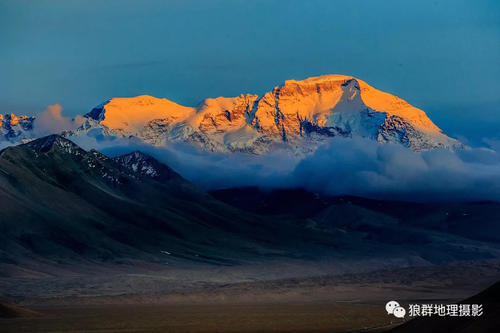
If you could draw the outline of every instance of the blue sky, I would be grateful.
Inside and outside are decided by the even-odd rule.
[[[451,135],[465,136],[474,141],[484,137],[500,137],[500,0],[431,0],[285,1],[200,0],[142,1],[19,1],[0,1],[0,113],[34,114],[51,104],[61,103],[67,116],[83,113],[110,97],[146,94],[168,98],[186,105],[193,105],[206,97],[238,95],[242,93],[262,93],[289,78],[299,79],[322,74],[348,74],[356,76],[378,88],[395,94],[426,111],[435,122]]]

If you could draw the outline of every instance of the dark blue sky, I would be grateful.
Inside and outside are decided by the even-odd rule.
[[[68,116],[83,113],[110,97],[146,94],[168,98],[186,105],[193,105],[206,97],[238,95],[242,93],[261,93],[289,78],[299,79],[322,74],[348,74],[356,76],[378,88],[395,94],[426,111],[435,122],[451,135],[463,135],[473,139],[500,136],[500,0],[425,0],[289,1],[195,0],[149,1],[40,1],[0,0],[0,113],[36,113],[50,104],[60,103]]]

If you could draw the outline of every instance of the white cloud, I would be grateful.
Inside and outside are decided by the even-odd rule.
[[[349,194],[377,198],[427,201],[484,200],[500,200],[500,154],[492,148],[475,148],[453,152],[445,149],[439,149],[418,153],[398,145],[380,144],[372,140],[359,138],[347,139],[333,139],[327,144],[321,147],[312,155],[302,158],[292,157],[280,152],[258,156],[245,154],[224,154],[203,152],[189,146],[176,144],[163,149],[146,145],[139,145],[117,141],[119,145],[107,144],[100,147],[103,152],[112,155],[117,155],[134,150],[141,150],[150,154],[173,168],[187,179],[207,189],[214,189],[243,186],[258,186],[266,188],[288,188],[303,187],[309,190],[334,195]]]

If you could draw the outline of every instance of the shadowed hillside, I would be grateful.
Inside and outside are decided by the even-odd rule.
[[[86,152],[67,139],[53,135],[19,146],[7,148],[0,152],[0,198],[3,208],[0,212],[0,225],[3,231],[0,237],[0,262],[11,268],[24,265],[41,267],[45,264],[59,264],[94,261],[120,264],[138,260],[161,263],[183,260],[221,265],[233,265],[250,259],[278,253],[296,257],[310,255],[304,244],[310,241],[321,243],[323,251],[334,243],[323,233],[311,229],[306,235],[303,226],[292,222],[266,218],[243,212],[214,199],[185,180],[171,169],[146,155],[137,153],[111,159],[95,151]],[[2,274],[9,274],[7,268]]]
[[[323,258],[336,258],[346,262],[367,259],[382,266],[394,259],[401,265],[414,264],[444,263],[456,260],[478,260],[498,257],[499,252],[491,219],[484,220],[482,229],[470,229],[461,217],[477,216],[473,214],[458,214],[462,210],[477,207],[472,205],[444,206],[424,206],[408,203],[379,202],[356,198],[325,198],[299,190],[270,193],[235,189],[212,193],[218,200],[194,186],[169,167],[142,153],[136,152],[111,159],[95,150],[85,151],[67,139],[54,135],[5,149],[0,152],[0,199],[4,207],[0,212],[0,262],[4,276],[37,274],[46,270],[44,266],[56,266],[64,270],[75,268],[76,263],[94,264],[103,263],[118,265],[141,262],[172,266],[184,264],[235,265],[273,260],[295,260],[312,261]],[[488,205],[490,217],[499,212],[498,205]],[[428,216],[421,215],[427,210]]]
[[[482,333],[497,332],[500,326],[499,315],[500,317],[500,281],[493,285],[482,292],[459,303],[468,304],[483,304],[483,315],[478,317],[439,317],[435,316],[428,318],[419,318],[412,320],[405,324],[390,331],[396,333],[415,333],[419,332],[434,333],[445,333],[449,332],[460,333]]]

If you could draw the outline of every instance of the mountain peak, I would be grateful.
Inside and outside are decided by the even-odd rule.
[[[288,80],[261,96],[248,94],[235,97],[207,98],[195,107],[186,107],[168,100],[145,95],[128,98],[114,98],[91,111],[87,116],[97,120],[100,125],[123,136],[132,136],[155,145],[164,145],[168,142],[186,142],[210,151],[232,152],[237,151],[259,153],[270,151],[275,144],[306,152],[313,150],[328,138],[338,136],[344,137],[361,136],[383,143],[390,142],[398,143],[416,151],[442,147],[454,148],[460,146],[459,142],[446,136],[427,116],[424,112],[398,97],[379,90],[352,76],[344,75],[323,75],[300,80]]]
[[[105,126],[112,129],[124,132],[130,132],[134,133],[140,130],[152,120],[159,119],[184,120],[195,111],[195,108],[187,107],[183,106],[164,98],[158,98],[147,95],[141,95],[134,97],[122,97],[112,98],[106,102],[92,109],[85,117],[95,119]]]
[[[383,143],[391,142],[403,145],[417,152],[440,147],[451,148],[462,147],[461,143],[445,135],[422,110],[411,105],[401,98],[379,90],[359,79],[349,75],[322,75],[299,80],[288,80],[263,95],[242,94],[236,97],[225,97],[207,98],[194,107],[180,105],[167,99],[145,95],[113,98],[94,108],[86,114],[87,120],[77,130],[67,131],[64,136],[81,135],[135,139],[158,146],[178,142],[187,143],[209,151],[225,152],[266,153],[279,146],[294,154],[308,154],[332,137],[364,137]],[[8,141],[19,141],[32,138],[28,132],[33,126],[33,120],[6,115],[0,119],[0,132]]]
[[[323,84],[323,83],[340,81],[344,82],[355,78],[353,76],[338,74],[325,74],[327,75],[322,75],[310,77],[307,78],[302,80],[296,80],[294,79],[286,80],[283,85],[292,84]]]
[[[138,174],[144,176],[160,181],[168,181],[168,180],[180,178],[178,174],[166,165],[161,163],[153,157],[147,154],[137,150],[130,153],[124,155],[118,156],[113,158],[113,161],[134,172],[134,174]]]
[[[355,95],[359,97],[362,104],[361,108],[369,108],[377,112],[382,112],[387,114],[387,116],[397,116],[408,120],[418,129],[428,133],[440,133],[441,131],[427,116],[425,112],[411,105],[402,99],[394,95],[384,92],[373,87],[361,80],[352,76],[342,75],[322,75],[308,78],[300,81],[294,80],[287,80],[279,89],[280,97],[285,96],[299,96],[299,99],[295,98],[291,101],[297,106],[298,103],[307,104],[309,107],[298,107],[302,110],[307,110],[312,105],[321,112],[321,108],[330,111],[336,107],[344,94],[349,94],[352,101]],[[349,91],[346,89],[350,87]]]
[[[37,152],[41,153],[45,153],[53,151],[72,153],[83,151],[80,147],[71,141],[57,134],[53,134],[29,142],[24,145],[32,149]]]
[[[33,125],[35,118],[33,117],[21,115],[22,116],[17,116],[11,113],[9,114],[0,114],[0,142],[2,139],[13,142],[18,142],[23,140],[32,138],[32,133]]]

